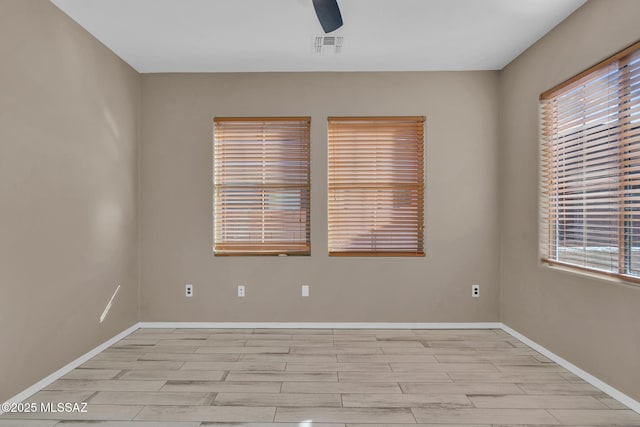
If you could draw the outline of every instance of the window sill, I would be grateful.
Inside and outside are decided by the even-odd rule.
[[[329,257],[407,257],[411,258],[420,257],[426,257],[425,253],[413,253],[391,252],[328,252]]]
[[[544,260],[540,260],[540,263],[543,268],[555,271],[566,273],[583,278],[588,278],[626,286],[630,286],[636,289],[640,287],[640,277],[639,282],[635,282],[632,280],[625,280],[624,278],[603,272],[593,271],[580,268],[569,265],[550,263]]]
[[[245,256],[243,257],[250,256],[258,256],[281,257],[290,257],[309,256],[312,254],[309,252],[283,253],[276,253],[254,252],[217,252],[219,253],[214,252],[214,257],[228,257]]]

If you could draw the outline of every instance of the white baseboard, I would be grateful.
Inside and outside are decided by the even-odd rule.
[[[610,396],[628,407],[634,411],[640,414],[640,403],[627,395],[604,382],[578,367],[561,357],[523,335],[503,323],[501,329],[535,350],[556,363]]]
[[[348,322],[331,323],[317,322],[140,322],[117,335],[11,398],[6,402],[21,402],[84,363],[107,348],[140,328],[160,328],[175,329],[182,328],[215,329],[245,328],[256,329],[262,328],[331,329],[501,329],[566,369],[636,412],[640,414],[640,403],[618,390],[602,381],[506,325],[499,322],[445,323],[426,323]]]
[[[21,402],[38,392],[95,356],[104,350],[132,333],[136,330],[140,328],[140,323],[136,323],[127,329],[103,343],[59,369],[45,378],[39,381],[28,388],[9,399],[4,403],[14,403]],[[3,412],[0,409],[0,416]]]
[[[501,329],[502,324],[498,322],[443,323],[401,323],[379,322],[140,322],[140,328],[156,328],[177,329],[184,328],[207,329],[230,329],[235,328],[240,329],[244,328],[253,329],[356,329]]]

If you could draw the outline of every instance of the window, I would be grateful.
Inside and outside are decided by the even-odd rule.
[[[329,132],[329,198],[328,202],[329,252],[330,256],[424,256],[423,242],[424,190],[424,117],[330,117],[328,122]]]
[[[290,118],[214,118],[214,250],[216,255],[309,255],[310,248],[310,117],[294,117]]]
[[[553,89],[541,94],[541,156],[540,249],[543,262],[569,266],[585,270],[600,272],[635,282],[640,282],[640,42],[630,47]]]

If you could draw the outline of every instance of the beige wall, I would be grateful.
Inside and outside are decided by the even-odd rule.
[[[500,75],[501,113],[501,317],[503,322],[634,398],[640,401],[640,287],[591,278],[541,266],[538,262],[537,235],[537,220],[538,94],[640,39],[640,2],[636,0],[591,0],[503,70]]]
[[[496,214],[498,178],[498,72],[427,72],[417,73],[163,74],[142,76],[141,161],[141,321],[357,321],[444,322],[495,321],[499,320],[497,275],[498,257],[498,223]],[[326,119],[328,115],[426,115],[427,160],[426,213],[426,258],[328,258],[327,253],[327,164]],[[214,116],[253,116],[312,115],[312,255],[308,257],[214,257],[212,251],[212,120]],[[471,298],[471,283],[481,283],[481,299]],[[184,297],[184,283],[194,283],[194,298]],[[238,283],[247,285],[247,297],[235,297]],[[303,299],[300,295],[301,284],[311,285],[310,297]]]
[[[0,5],[0,387],[0,403],[135,323],[138,318],[137,214],[137,121],[139,101],[139,75],[49,2],[42,0],[1,0]],[[102,325],[98,319],[117,285],[122,286],[109,316]]]

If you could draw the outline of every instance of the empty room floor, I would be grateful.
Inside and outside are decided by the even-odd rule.
[[[538,425],[605,426],[640,426],[640,416],[501,330],[378,330],[314,329],[140,329],[25,401],[61,403],[88,402],[86,413],[58,413],[6,414],[0,417],[0,426],[36,426],[193,427],[245,423],[249,427],[292,426],[356,427],[360,424],[409,424],[479,426]]]

